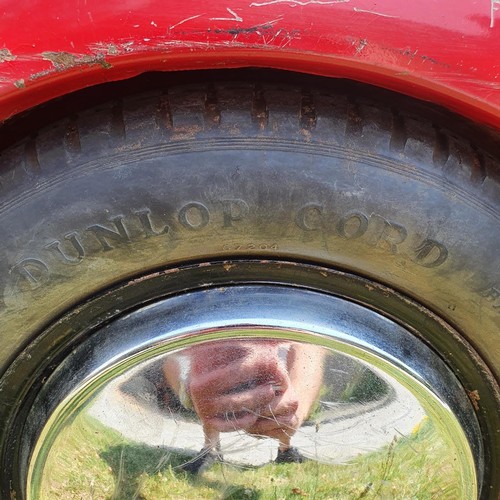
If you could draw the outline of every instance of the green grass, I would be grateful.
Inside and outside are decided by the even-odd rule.
[[[301,499],[359,499],[363,498],[408,499],[458,498],[456,488],[459,481],[453,458],[428,419],[409,437],[396,440],[382,450],[360,457],[345,465],[330,465],[309,461],[303,464],[269,464],[254,468],[240,468],[227,464],[216,464],[199,476],[192,477],[181,471],[179,466],[191,457],[162,448],[154,448],[128,441],[119,434],[104,428],[97,422],[88,417],[76,419],[67,431],[60,434],[46,465],[40,498],[44,500],[61,499],[105,499],[109,500],[154,499]]]

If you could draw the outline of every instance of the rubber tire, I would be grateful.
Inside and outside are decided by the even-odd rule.
[[[64,119],[4,151],[0,158],[1,207],[0,324],[3,348],[0,352],[0,371],[4,371],[21,350],[59,316],[103,289],[146,273],[187,262],[247,257],[307,261],[350,271],[383,283],[420,302],[453,325],[478,352],[499,378],[500,372],[500,167],[489,151],[497,152],[498,141],[487,139],[486,149],[473,145],[474,137],[483,142],[486,131],[472,127],[465,137],[456,136],[447,125],[459,123],[446,113],[429,115],[412,105],[406,110],[383,98],[381,103],[360,94],[273,84],[215,83],[207,85],[183,85],[117,100]]]
[[[447,130],[361,98],[271,85],[265,88],[249,84],[218,84],[210,86],[187,86],[113,102],[58,123],[3,153],[0,168],[2,188],[0,218],[2,256],[0,268],[3,349],[0,355],[0,368],[33,335],[60,313],[106,286],[163,266],[185,261],[244,255],[313,260],[360,273],[407,293],[454,323],[481,352],[493,368],[500,368],[499,319],[500,249],[500,193],[498,164],[463,139],[456,139]]]

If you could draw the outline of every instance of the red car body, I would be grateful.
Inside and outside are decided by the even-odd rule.
[[[473,120],[496,128],[500,127],[500,0],[424,0],[417,2],[403,2],[398,0],[235,0],[227,3],[202,0],[111,0],[74,0],[66,2],[47,0],[3,0],[1,9],[0,52],[0,120],[5,120],[18,113],[62,95],[104,82],[126,79],[143,72],[246,67],[267,67],[362,81],[442,105]]]

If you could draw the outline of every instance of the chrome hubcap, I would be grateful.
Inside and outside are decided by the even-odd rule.
[[[112,320],[81,340],[48,376],[30,408],[21,441],[20,463],[25,465],[26,498],[80,498],[91,493],[95,498],[160,498],[164,497],[193,498],[284,498],[295,495],[322,498],[360,498],[369,496],[476,498],[480,493],[484,463],[481,430],[468,395],[445,362],[420,338],[400,324],[364,306],[330,294],[287,286],[249,284],[196,290],[163,299]]]

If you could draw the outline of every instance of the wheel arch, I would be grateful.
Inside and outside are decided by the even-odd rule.
[[[5,120],[32,107],[84,88],[111,81],[123,80],[145,72],[248,67],[272,68],[364,82],[441,105],[473,120],[496,128],[500,126],[500,99],[497,90],[498,68],[488,55],[500,52],[500,33],[495,25],[495,3],[482,5],[447,0],[436,5],[430,0],[412,6],[393,0],[387,0],[378,6],[375,2],[359,0],[308,1],[282,0],[249,3],[238,0],[229,7],[191,0],[182,3],[155,1],[126,5],[89,1],[84,8],[58,5],[47,0],[31,2],[33,16],[17,1],[7,6],[11,15],[5,25],[3,47],[0,51],[0,120]]]

